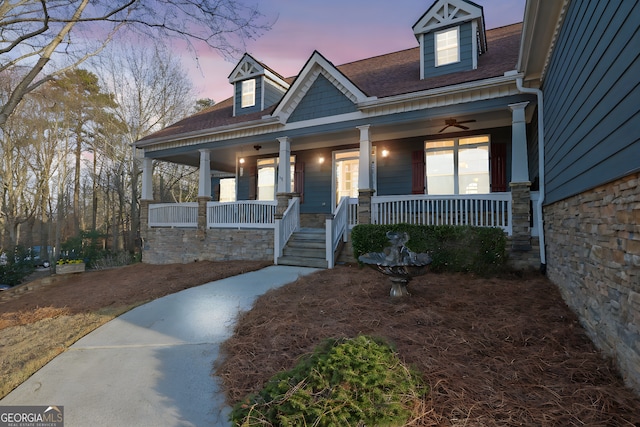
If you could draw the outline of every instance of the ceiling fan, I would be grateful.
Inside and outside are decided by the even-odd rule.
[[[477,121],[474,119],[467,120],[461,121],[457,121],[457,119],[453,118],[448,118],[450,119],[445,119],[445,125],[447,125],[438,132],[441,133],[445,130],[450,127],[457,127],[463,130],[467,130],[470,128],[461,124],[475,122]]]

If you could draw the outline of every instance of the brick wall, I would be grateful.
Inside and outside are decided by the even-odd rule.
[[[222,261],[231,260],[273,260],[273,245],[274,239],[273,230],[265,229],[209,229],[204,233],[195,229],[165,228],[152,228],[146,230],[143,245],[142,258],[143,262],[151,264],[186,263],[198,260]]]
[[[545,207],[545,232],[547,247],[547,275],[559,287],[566,302],[580,317],[581,321],[594,343],[617,362],[626,383],[640,393],[640,172]]]

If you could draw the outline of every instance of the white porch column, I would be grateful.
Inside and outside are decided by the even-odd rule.
[[[277,183],[277,193],[291,193],[291,181],[290,160],[291,152],[290,145],[291,139],[287,137],[277,138],[280,144],[279,155],[278,180]]]
[[[201,149],[199,150],[200,154],[199,177],[199,184],[198,197],[211,197],[211,182],[210,159],[210,150]]]
[[[146,157],[142,159],[142,189],[141,200],[153,200],[153,178],[152,180],[153,172],[153,159]]]
[[[526,130],[525,108],[529,102],[520,102],[522,103],[509,104],[512,114],[512,182],[529,182],[528,158]]]
[[[357,126],[360,131],[359,168],[358,185],[358,189],[361,190],[371,189],[370,167],[371,161],[371,151],[372,147],[370,135],[370,125]]]

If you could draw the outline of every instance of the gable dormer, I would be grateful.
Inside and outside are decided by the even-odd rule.
[[[234,85],[234,104],[233,115],[236,116],[261,111],[279,102],[290,85],[278,74],[263,64],[256,60],[250,54],[245,54],[236,66],[229,76],[229,82]]]
[[[420,43],[421,79],[452,73],[476,69],[478,56],[487,51],[483,11],[483,7],[467,0],[437,0],[418,21],[413,27],[414,34]]]

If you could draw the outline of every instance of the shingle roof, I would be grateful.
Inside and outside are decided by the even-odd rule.
[[[507,71],[514,70],[517,64],[522,24],[519,23],[486,31],[488,51],[479,57],[477,69],[420,80],[420,60],[418,47],[352,62],[336,67],[368,96],[381,98],[476,81],[501,76]],[[274,111],[275,105],[259,112],[233,117],[233,98],[229,98],[211,107],[141,139],[141,141],[177,135],[257,120]],[[290,83],[295,77],[285,79]]]

